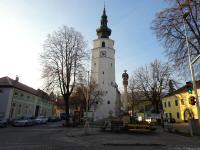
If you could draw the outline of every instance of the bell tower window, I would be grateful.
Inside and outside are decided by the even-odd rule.
[[[105,47],[105,42],[103,40],[102,44],[102,47]]]

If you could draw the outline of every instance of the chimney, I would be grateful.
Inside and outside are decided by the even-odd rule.
[[[16,75],[16,79],[14,79],[18,82],[19,81],[19,77],[20,76]]]

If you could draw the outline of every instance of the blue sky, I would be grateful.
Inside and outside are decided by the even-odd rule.
[[[103,0],[13,0],[15,1],[7,0],[1,0],[0,5],[0,23],[1,27],[0,32],[0,42],[1,40],[0,49],[0,77],[5,76],[9,76],[14,79],[16,75],[19,75],[21,82],[26,84],[35,88],[41,88],[43,83],[41,79],[41,68],[39,59],[39,55],[42,50],[42,45],[48,34],[56,30],[60,27],[64,25],[75,28],[75,30],[80,31],[83,35],[88,43],[88,48],[92,49],[92,40],[96,39],[96,29],[100,24],[100,18],[102,14],[104,2]],[[152,61],[157,58],[162,60],[166,60],[163,53],[163,49],[157,40],[151,29],[150,30],[151,23],[157,12],[167,7],[167,3],[162,0],[105,0],[108,19],[108,25],[112,30],[111,39],[115,40],[116,58],[116,81],[121,88],[122,84],[121,73],[126,69],[130,75],[137,68]]]

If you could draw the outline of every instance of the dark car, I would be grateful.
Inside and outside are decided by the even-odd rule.
[[[8,123],[6,120],[2,119],[0,119],[0,127],[5,127],[9,124]]]
[[[48,120],[48,122],[55,122],[60,121],[62,120],[58,117],[56,117],[52,116],[54,117],[49,117]]]
[[[66,120],[67,116],[67,114],[65,113],[60,113],[60,119],[62,120]]]

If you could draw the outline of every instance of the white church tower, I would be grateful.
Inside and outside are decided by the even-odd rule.
[[[94,111],[94,119],[97,120],[109,117],[110,115],[115,116],[116,108],[116,103],[117,87],[115,81],[115,56],[114,41],[108,38],[111,34],[111,29],[108,28],[107,23],[107,19],[105,7],[104,6],[103,14],[101,17],[101,23],[100,27],[96,30],[98,38],[93,41],[92,57],[91,72],[91,79],[95,81],[100,89],[105,92],[104,96],[103,97],[103,101],[101,104],[99,103]]]

